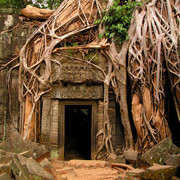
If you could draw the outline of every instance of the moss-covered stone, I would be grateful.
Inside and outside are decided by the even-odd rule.
[[[175,175],[176,169],[176,168],[172,166],[162,165],[158,165],[156,166],[152,166],[146,169],[144,176],[144,179],[148,179],[163,180],[169,179],[171,177]]]
[[[157,144],[149,150],[142,155],[139,159],[139,163],[143,163],[147,165],[153,165],[155,163],[160,164],[164,164],[165,162],[165,160],[167,156],[167,154],[176,154],[180,152],[180,150],[177,146],[176,147],[173,143],[170,138],[167,138],[163,140]]]
[[[43,167],[34,160],[29,158],[27,158],[17,155],[13,155],[12,160],[10,164],[14,175],[15,175],[16,180],[24,180],[28,179],[35,180],[50,180],[54,179],[52,175],[44,170]]]
[[[134,169],[130,170],[126,172],[126,176],[130,177],[139,178],[139,180],[143,179],[143,178],[145,171],[146,170],[140,169]]]
[[[21,9],[14,8],[0,7],[0,14],[15,14],[19,15],[19,14],[21,10]]]
[[[4,173],[0,175],[0,180],[11,180],[11,179],[8,174]]]
[[[33,27],[29,24],[25,24],[19,23],[16,28],[15,28],[11,30],[2,32],[0,35],[0,59],[5,61],[9,60],[18,55],[21,49],[26,42],[27,39],[30,35],[35,29],[37,27]],[[4,26],[5,29],[9,28],[10,24],[16,25],[12,22],[10,23],[9,23],[8,27]]]

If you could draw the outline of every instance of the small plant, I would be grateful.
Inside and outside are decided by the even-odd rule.
[[[141,6],[141,3],[136,1],[125,1],[125,3],[124,5],[120,5],[120,0],[114,0],[113,4],[110,8],[106,15],[103,17],[102,22],[105,26],[105,31],[103,35],[104,36],[110,38],[108,39],[114,38],[114,41],[118,41],[121,45],[123,43],[125,39],[127,40],[129,39],[128,32],[128,31],[132,17],[133,10],[138,6]],[[94,23],[100,23],[100,21],[98,20]],[[102,35],[98,36],[101,37]]]

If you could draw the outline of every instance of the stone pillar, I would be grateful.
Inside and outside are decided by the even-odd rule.
[[[52,106],[51,111],[51,118],[50,133],[50,137],[51,147],[57,147],[58,145],[58,137],[59,121],[59,100],[52,100],[51,105]]]
[[[42,99],[42,112],[41,127],[41,143],[46,145],[50,145],[50,131],[51,119],[50,115],[51,111],[51,98],[47,96],[44,96]]]
[[[116,125],[116,98],[114,92],[110,90],[109,95],[109,106],[108,110],[109,116],[110,124],[112,128],[112,140],[114,146],[115,143],[115,139],[116,133],[115,129]]]
[[[97,116],[98,128],[98,133],[103,127],[103,120],[104,114],[103,116],[104,112],[103,114],[104,110],[104,105],[102,101],[100,99],[98,102],[98,112]],[[102,144],[102,140],[103,136],[101,135],[100,135],[97,140],[97,145],[99,148]]]

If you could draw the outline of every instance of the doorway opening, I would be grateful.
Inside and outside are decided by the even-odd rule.
[[[64,158],[65,160],[76,159],[83,159],[90,160],[91,158],[91,122],[92,106],[90,105],[65,105],[65,145]]]

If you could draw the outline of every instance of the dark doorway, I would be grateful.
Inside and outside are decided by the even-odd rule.
[[[87,159],[87,160],[91,159],[91,116],[92,106],[88,105],[82,105],[84,106],[78,105],[66,105],[65,108],[65,149],[64,158],[65,160],[76,159]]]

